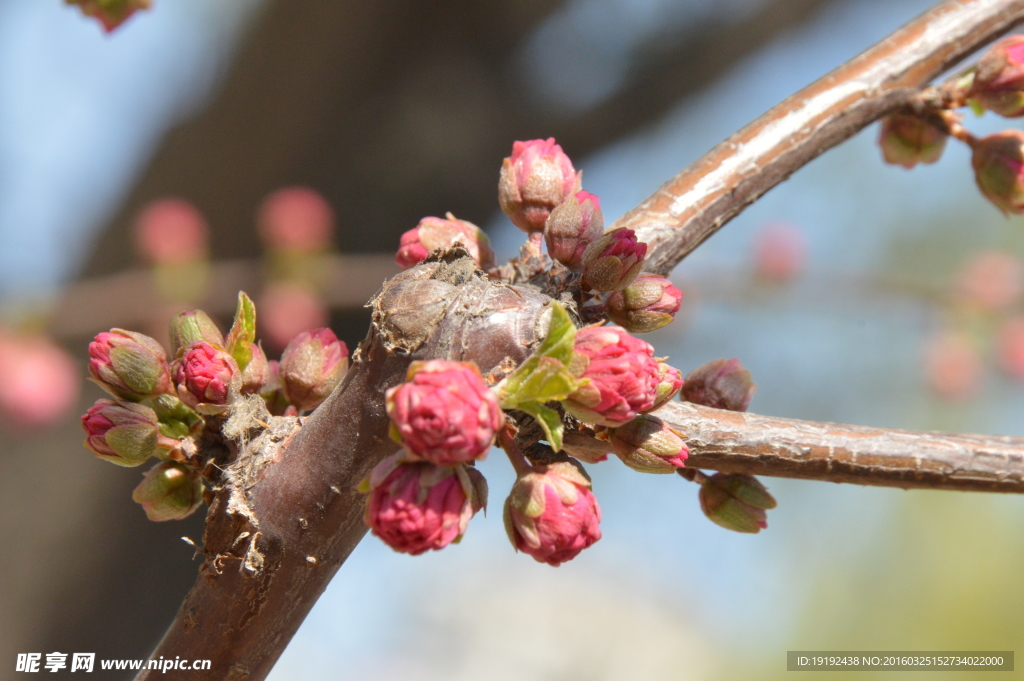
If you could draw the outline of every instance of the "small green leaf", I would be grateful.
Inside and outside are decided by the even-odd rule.
[[[981,116],[985,113],[985,109],[980,102],[975,99],[971,98],[967,100],[968,106],[976,116]]]
[[[538,349],[536,355],[542,357],[550,357],[558,360],[567,365],[571,362],[573,353],[576,328],[564,307],[559,302],[552,302],[552,316],[547,336]]]
[[[535,353],[504,381],[501,390],[502,408],[513,409],[526,402],[545,402],[564,399],[578,389],[579,381],[568,368],[572,360],[576,329],[564,307],[558,303],[553,303],[551,323],[548,334]]]
[[[256,312],[254,303],[244,292],[239,291],[238,305],[233,323],[226,340],[227,350],[235,360],[238,365],[240,371],[244,371],[246,367],[252,358],[252,345],[255,341],[256,335]]]
[[[561,451],[564,427],[559,413],[539,402],[525,402],[518,405],[518,409],[531,415],[541,426],[552,449],[556,452]]]

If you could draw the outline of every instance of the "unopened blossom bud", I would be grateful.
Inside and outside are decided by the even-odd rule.
[[[173,374],[179,398],[187,405],[198,411],[212,413],[218,411],[231,400],[232,394],[238,389],[240,374],[237,364],[230,354],[204,341],[197,341],[185,347],[179,359],[174,362]]]
[[[134,228],[135,245],[138,252],[150,263],[158,265],[176,265],[190,262],[206,257],[208,246],[208,226],[206,220],[196,207],[188,201],[173,198],[157,200],[147,204],[135,219]]]
[[[349,353],[346,345],[328,327],[300,333],[287,345],[280,362],[279,373],[282,389],[287,400],[301,410],[312,410],[321,404],[341,381],[347,371]]]
[[[160,434],[158,418],[154,410],[145,405],[134,403],[121,403],[106,399],[100,399],[80,418],[87,435],[85,446],[90,449],[100,458],[118,465],[129,467],[140,465],[157,453],[159,449],[173,449],[177,442]]]
[[[734,411],[746,411],[756,390],[756,384],[752,382],[750,372],[744,368],[737,358],[713,360],[702,365],[688,374],[681,391],[681,399],[697,404]]]
[[[756,533],[767,527],[766,515],[765,511],[776,507],[776,501],[755,477],[743,474],[716,473],[702,484],[699,494],[701,507],[706,516],[715,523],[727,529],[747,533]]]
[[[535,467],[517,479],[505,504],[504,511],[504,522],[509,538],[516,549],[532,556],[535,560],[555,566],[570,560],[602,537],[599,525],[601,517],[600,509],[592,492],[590,481],[581,469],[569,462],[559,461],[548,465]]]
[[[314,190],[303,187],[289,187],[274,192],[265,199],[259,210],[257,219],[260,237],[269,250],[281,252],[299,252],[304,253],[322,251],[331,245],[334,228],[334,212],[326,200]]]
[[[671,473],[685,465],[689,450],[680,434],[659,418],[651,415],[641,415],[624,425],[611,430],[609,440],[615,453],[625,465],[637,471],[645,473]]]
[[[619,291],[630,285],[639,274],[643,266],[647,250],[647,243],[638,242],[634,231],[626,228],[619,228],[605,234],[589,245],[584,252],[582,286],[586,289],[598,291]]]
[[[149,9],[152,0],[65,0],[66,4],[79,6],[83,14],[95,18],[100,21],[107,33],[111,32],[125,21],[138,9]]]
[[[606,311],[610,319],[632,333],[646,333],[665,326],[673,320],[680,307],[682,292],[664,277],[651,274],[641,274],[628,286],[622,290],[611,293],[606,302]]]
[[[292,282],[283,281],[268,283],[258,304],[260,313],[258,322],[261,328],[261,337],[268,341],[273,347],[280,349],[286,347],[289,342],[300,333],[325,326],[329,320],[329,310],[319,294],[307,286]]]
[[[196,342],[201,341],[220,347],[224,347],[225,340],[223,334],[212,319],[203,310],[195,310],[180,313],[171,320],[170,327],[171,356],[176,357],[181,349]]]
[[[446,218],[430,217],[423,218],[416,227],[404,233],[400,241],[400,246],[395,259],[397,264],[404,269],[412,267],[424,260],[431,252],[441,249],[447,249],[457,244],[462,244],[474,259],[480,269],[487,270],[494,266],[494,254],[490,246],[489,240],[485,233],[473,223],[455,218],[451,213],[447,213]]]
[[[432,360],[424,362],[414,362],[409,369],[406,382],[386,391],[387,410],[393,425],[393,433],[402,443],[409,457],[443,466],[483,459],[494,442],[498,428],[504,423],[504,416],[496,397],[481,376],[475,364],[442,360]]]
[[[504,159],[499,180],[499,202],[502,209],[517,227],[526,232],[542,232],[552,210],[580,189],[581,175],[575,171],[570,160],[553,138],[514,142],[511,156]]]
[[[966,401],[975,396],[980,389],[984,376],[984,367],[982,359],[978,351],[968,338],[954,332],[946,332],[937,335],[927,341],[924,351],[925,374],[929,387],[941,398],[952,401]]]
[[[150,396],[170,391],[170,376],[165,351],[157,341],[143,334],[119,329],[98,334],[88,348],[90,358],[89,371],[98,384],[116,397],[135,401]]]
[[[991,46],[979,60],[975,70],[969,96],[987,109],[1005,117],[1017,117],[1024,116],[1024,35],[1011,35],[1000,40]]]
[[[584,385],[563,401],[564,408],[583,422],[613,427],[621,425],[635,418],[638,413],[654,408],[660,377],[658,361],[653,358],[653,346],[615,327],[588,327],[577,331],[572,369],[581,379],[587,379]]]
[[[78,366],[65,350],[48,338],[40,335],[20,336],[9,336],[0,329],[0,416],[23,426],[40,427],[56,423],[72,408],[80,391],[81,383]]]
[[[972,161],[976,182],[983,195],[1005,213],[1024,214],[1024,132],[1017,130],[1006,130],[979,139],[973,149]]]
[[[252,357],[241,374],[240,393],[245,394],[255,394],[261,392],[269,379],[270,371],[269,363],[259,343],[251,344]]]
[[[955,286],[955,292],[962,301],[982,309],[995,312],[1012,308],[1018,301],[1024,291],[1024,266],[1019,259],[1008,253],[1000,251],[983,251],[973,256],[958,273]]]
[[[579,191],[557,206],[548,217],[544,230],[545,238],[549,255],[571,269],[583,269],[583,253],[591,243],[600,238],[604,230],[604,222],[598,197],[586,191]]]
[[[908,169],[918,164],[930,164],[936,162],[941,156],[948,138],[947,132],[918,117],[906,114],[894,113],[882,119],[878,143],[882,150],[885,163],[900,165]]]
[[[393,455],[377,465],[362,486],[363,491],[369,492],[364,513],[364,520],[374,534],[396,551],[416,555],[432,550],[438,550],[461,538],[474,514],[486,506],[487,486],[483,477],[476,469],[462,465],[450,466],[439,466],[426,462],[404,462],[399,455]]]
[[[646,411],[652,411],[657,409],[674,398],[680,391],[684,383],[681,372],[677,369],[668,364],[663,359],[658,359],[659,378],[656,390],[656,399],[651,409]]]
[[[144,480],[133,490],[132,499],[141,505],[151,521],[162,521],[182,519],[189,516],[203,503],[203,484],[197,473],[182,464],[172,461],[167,461],[158,464],[144,475]]]

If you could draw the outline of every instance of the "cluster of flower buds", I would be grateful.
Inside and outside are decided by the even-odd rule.
[[[111,32],[125,21],[136,11],[140,9],[148,9],[151,5],[152,0],[64,0],[67,5],[78,5],[84,15],[96,18],[103,26],[106,32]]]
[[[341,381],[347,368],[348,349],[328,328],[300,334],[289,345],[281,364],[269,362],[255,336],[255,306],[243,292],[232,328],[226,337],[210,317],[200,310],[180,313],[172,320],[169,333],[173,359],[170,363],[163,347],[156,340],[139,333],[118,329],[98,334],[89,347],[89,371],[94,381],[115,399],[99,399],[81,419],[86,435],[85,445],[100,458],[122,466],[138,466],[155,457],[159,460],[133,494],[152,520],[180,519],[194,512],[203,499],[203,462],[193,457],[205,428],[220,428],[234,401],[245,395],[263,395],[272,414],[294,414],[315,409]]]
[[[979,139],[963,128],[960,115],[948,110],[969,104],[978,113],[987,110],[1004,117],[1015,118],[1024,116],[1024,36],[1012,35],[999,40],[988,49],[971,70],[952,79],[941,89],[950,96],[938,97],[940,104],[930,104],[929,109],[921,112],[908,110],[892,114],[883,119],[879,141],[886,162],[910,168],[919,163],[933,163],[940,157],[948,137],[952,136],[968,144],[972,151],[972,164],[977,184],[982,194],[1005,214],[1024,214],[1024,133],[1017,130],[1005,130]]]

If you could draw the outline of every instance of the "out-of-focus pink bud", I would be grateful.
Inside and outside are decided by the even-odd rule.
[[[327,327],[299,333],[287,346],[280,361],[279,377],[284,394],[288,401],[300,409],[308,411],[314,409],[324,401],[341,381],[347,371],[349,353],[346,345]]]
[[[1024,317],[1015,317],[1005,321],[1001,326],[998,333],[997,346],[999,365],[1007,374],[1018,380],[1024,381]]]
[[[628,287],[640,273],[644,263],[648,244],[637,241],[634,231],[626,228],[619,228],[605,234],[589,245],[584,251],[582,288],[598,291],[616,291]]]
[[[423,218],[416,227],[404,233],[400,241],[400,246],[395,259],[397,264],[405,270],[421,262],[433,251],[450,248],[459,242],[464,246],[477,263],[479,268],[485,270],[494,267],[494,255],[488,238],[482,230],[471,222],[455,218],[451,213],[447,213],[446,218],[430,217]]]
[[[499,180],[499,202],[502,209],[519,228],[527,233],[543,231],[550,212],[574,193],[580,190],[581,174],[575,171],[570,160],[553,138],[514,142],[511,156],[504,159]]]
[[[964,401],[973,397],[980,388],[982,377],[982,363],[978,353],[970,342],[962,336],[952,333],[944,333],[929,340],[925,348],[925,373],[929,386],[939,396],[950,401]]]
[[[252,356],[241,375],[240,392],[244,394],[250,394],[261,393],[270,377],[270,369],[269,364],[260,344],[256,343],[251,346]]]
[[[66,415],[77,399],[81,382],[79,369],[64,350],[43,336],[21,337],[9,336],[0,332],[0,414],[15,423],[30,427],[40,427],[52,424]]]
[[[103,25],[105,32],[110,33],[130,17],[137,9],[148,9],[151,5],[151,0],[65,0],[66,4],[79,6],[83,14],[97,19]]]
[[[988,251],[975,255],[958,274],[956,286],[956,293],[967,302],[989,311],[1000,311],[1008,308],[1018,301],[1024,288],[1024,267],[1018,259],[1008,253],[997,251]]]
[[[260,237],[267,248],[273,251],[300,252],[312,252],[324,250],[331,245],[334,228],[334,212],[326,200],[314,190],[304,187],[292,187],[277,190],[265,199],[259,210],[257,220]]]
[[[88,348],[90,373],[100,386],[115,396],[134,401],[153,395],[169,392],[171,387],[169,369],[164,349],[157,341],[143,334],[119,329],[98,334]]]
[[[412,363],[407,374],[407,382],[388,390],[386,394],[387,410],[393,424],[393,433],[401,442],[410,458],[425,460],[438,465],[451,465],[485,458],[494,441],[498,429],[504,422],[504,415],[494,394],[483,380],[475,364],[442,360]]]
[[[600,509],[592,492],[590,481],[581,469],[568,462],[557,462],[544,466],[539,466],[520,476],[515,483],[504,507],[504,521],[507,533],[514,547],[532,556],[535,560],[555,566],[570,560],[602,537],[599,525],[601,517]]]
[[[616,455],[629,467],[640,472],[649,473],[673,473],[676,469],[684,467],[689,451],[682,437],[662,420],[650,415],[641,415],[631,421],[611,431],[610,442]]]
[[[580,377],[588,380],[586,384],[562,402],[565,409],[584,422],[613,427],[621,425],[635,418],[638,413],[653,409],[656,400],[660,374],[658,362],[653,358],[653,346],[615,327],[588,327],[577,332],[572,370]]]
[[[425,462],[407,462],[401,460],[401,455],[392,455],[377,466],[362,486],[363,491],[369,492],[365,509],[364,520],[374,534],[396,551],[416,555],[432,550],[438,550],[461,538],[474,514],[486,506],[487,486],[483,476],[473,468],[461,465],[444,467]]]
[[[146,405],[134,403],[120,403],[107,399],[100,399],[80,418],[87,437],[84,444],[100,458],[115,464],[127,467],[138,466],[157,454],[158,449],[173,449],[178,442],[160,434],[157,413]]]
[[[976,67],[969,95],[985,108],[1005,117],[1017,117],[1024,116],[1024,35],[1010,35],[996,42],[980,58]]]
[[[166,265],[179,264],[194,261],[207,256],[208,226],[201,213],[189,202],[179,199],[164,199],[149,203],[139,214],[134,226],[136,248],[140,254],[153,264]]]
[[[739,532],[756,533],[767,527],[766,515],[765,511],[776,507],[776,501],[755,477],[743,474],[716,473],[702,484],[699,495],[702,510],[709,519],[724,528]]]
[[[225,351],[203,341],[197,341],[184,348],[180,358],[175,361],[173,367],[173,375],[179,397],[184,403],[202,413],[214,413],[229,402],[234,392],[238,390],[240,379],[240,373],[234,359]]]
[[[780,284],[789,282],[799,274],[805,265],[807,249],[806,241],[803,232],[793,225],[782,223],[768,224],[758,232],[754,240],[754,261],[756,273],[763,279]]]
[[[583,253],[589,245],[601,237],[604,229],[604,222],[598,197],[586,191],[579,191],[557,206],[551,213],[547,220],[544,231],[549,255],[571,269],[583,269]]]
[[[268,285],[260,299],[258,306],[260,313],[258,321],[263,337],[275,348],[282,349],[297,335],[305,331],[326,326],[329,320],[328,310],[321,297],[307,287],[287,282],[276,282]]]
[[[977,184],[983,195],[1004,213],[1024,214],[1024,132],[1017,130],[1007,130],[979,139],[973,148],[972,163]]]
[[[697,404],[716,408],[742,412],[746,410],[756,390],[756,384],[752,381],[750,372],[744,368],[737,358],[713,360],[702,365],[688,374],[682,387],[681,399]]]
[[[682,292],[664,277],[651,274],[641,274],[625,289],[611,293],[606,302],[606,310],[610,319],[632,333],[646,333],[665,326],[673,320],[680,307]]]
[[[654,404],[649,411],[655,410],[671,400],[679,393],[684,383],[681,372],[677,369],[669,365],[661,359],[658,360],[659,374],[659,379],[656,390],[656,398]]]
[[[203,341],[219,347],[224,347],[225,341],[223,334],[212,319],[203,310],[194,310],[180,313],[171,320],[169,334],[172,353],[175,358],[181,349],[198,341]]]
[[[133,490],[132,499],[141,505],[151,521],[164,521],[182,519],[189,516],[203,503],[203,483],[197,474],[182,464],[173,461],[161,462],[144,474],[144,480]]]
[[[912,168],[917,164],[931,164],[940,159],[949,136],[941,129],[917,116],[895,113],[882,119],[880,128],[879,143],[886,163],[903,166],[908,169]]]

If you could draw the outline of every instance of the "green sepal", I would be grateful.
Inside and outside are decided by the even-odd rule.
[[[531,415],[541,426],[552,449],[556,452],[561,451],[562,447],[564,427],[561,416],[558,412],[539,402],[531,401],[518,404],[516,408]]]
[[[252,358],[253,354],[251,347],[256,338],[256,311],[254,303],[245,292],[239,291],[238,305],[232,326],[226,338],[226,348],[228,352],[235,360],[240,371],[244,371]]]

